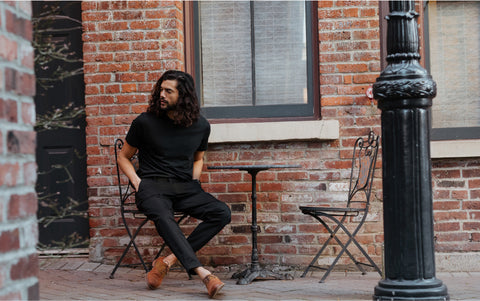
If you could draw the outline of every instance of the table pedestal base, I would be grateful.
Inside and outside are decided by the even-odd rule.
[[[237,282],[238,285],[243,285],[250,284],[254,280],[258,278],[268,279],[285,280],[292,280],[295,278],[290,274],[286,273],[282,274],[277,272],[275,272],[262,268],[253,268],[251,267],[243,271],[232,274],[232,279],[238,279]]]

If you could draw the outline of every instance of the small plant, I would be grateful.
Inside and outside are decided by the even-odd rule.
[[[61,81],[65,79],[79,74],[83,74],[83,67],[70,70],[64,66],[72,67],[72,64],[82,62],[75,52],[70,50],[71,45],[56,37],[52,34],[55,32],[61,33],[70,30],[82,28],[80,21],[60,14],[60,6],[46,6],[48,9],[37,17],[32,18],[33,32],[34,34],[32,44],[35,50],[35,55],[34,59],[37,78],[36,79],[39,86],[46,90],[53,87],[56,82]],[[54,22],[60,20],[69,20],[79,25],[76,27],[71,27],[59,29],[54,29],[52,26]],[[58,64],[53,72],[47,77],[42,76],[43,72],[51,67],[54,61],[60,61],[64,64]]]
[[[41,132],[50,130],[54,130],[63,128],[77,129],[81,127],[77,125],[74,122],[85,115],[85,111],[84,107],[77,107],[72,103],[60,108],[55,108],[43,114],[37,114],[37,118],[35,128],[35,132]]]

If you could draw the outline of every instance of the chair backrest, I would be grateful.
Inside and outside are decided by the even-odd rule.
[[[366,140],[362,137],[358,138],[355,143],[353,152],[349,191],[347,207],[350,207],[354,203],[364,203],[367,210],[369,204],[375,168],[379,146],[379,136],[376,136],[372,130]],[[364,192],[364,197],[356,197],[358,192]]]
[[[121,171],[117,163],[118,155],[118,154],[123,147],[125,142],[121,139],[119,138],[115,140],[114,150],[115,154],[115,159],[117,178],[121,204],[123,207],[128,200],[129,200],[130,196],[134,195],[135,191],[134,191],[133,187],[129,181],[127,185],[122,190]],[[138,157],[136,153],[131,159],[132,163],[137,171],[138,168]]]

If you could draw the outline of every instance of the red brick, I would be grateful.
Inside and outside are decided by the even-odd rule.
[[[112,84],[110,85],[106,85],[105,88],[105,92],[108,94],[115,94],[120,93],[120,85],[118,84]]]
[[[83,22],[96,21],[108,21],[110,18],[111,14],[108,12],[85,12],[85,10],[82,14],[82,20]],[[102,24],[104,23],[100,23],[98,24]]]
[[[96,26],[99,31],[117,31],[128,30],[129,28],[129,23],[127,22],[103,22],[101,23],[96,23]]]
[[[118,95],[117,98],[117,103],[125,104],[126,103],[145,103],[145,105],[148,101],[147,95],[143,94],[143,95],[134,94],[130,94],[128,95]]]
[[[115,74],[115,81],[118,82],[132,82],[145,81],[145,74],[143,73],[118,73],[120,74]]]
[[[99,51],[110,52],[112,51],[116,52],[121,51],[126,51],[130,49],[130,46],[128,42],[124,42],[114,41],[116,42],[104,43],[99,45]]]
[[[36,149],[36,133],[32,131],[14,131],[16,130],[7,132],[7,152],[14,154],[34,154]]]
[[[480,169],[476,168],[478,169],[467,169],[462,171],[462,173],[463,177],[467,178],[476,177],[480,177]]]
[[[85,62],[111,62],[113,59],[113,54],[111,53],[93,53],[91,54],[87,53],[86,55],[85,53],[83,59],[84,57]]]
[[[99,83],[107,83],[111,81],[112,75],[110,74],[95,74],[93,75],[85,75],[84,78],[86,84]]]
[[[102,42],[113,41],[114,39],[112,33],[107,32],[105,33],[90,33],[86,32],[88,33],[84,33],[83,37],[83,41],[86,42]]]
[[[35,115],[35,105],[32,103],[22,103],[21,106],[21,111],[22,121],[24,124],[33,126],[35,123],[36,116]]]
[[[22,182],[26,185],[33,186],[35,186],[37,179],[37,163],[35,162],[25,162],[23,166],[24,181]]]
[[[470,193],[470,197],[473,199],[480,199],[480,190],[471,190]]]
[[[11,196],[8,205],[8,218],[12,220],[19,218],[31,217],[35,215],[37,210],[37,197],[35,193],[30,193],[22,195],[15,194]]]
[[[468,230],[473,230],[477,231],[480,230],[480,222],[464,222],[463,225],[463,230],[470,231]]]
[[[368,65],[364,63],[350,63],[348,64],[337,64],[336,67],[340,73],[355,73],[364,72],[368,71]]]
[[[121,87],[122,93],[127,93],[136,92],[137,90],[137,85],[133,83],[129,84],[122,84]]]
[[[434,220],[437,221],[459,220],[463,220],[467,219],[467,212],[463,211],[456,211],[458,212],[452,211],[448,211],[450,212],[434,212]]]
[[[18,49],[17,42],[10,39],[9,39],[3,35],[0,35],[0,45],[2,45],[2,47],[0,47],[0,58],[4,58],[8,61],[15,61],[17,57],[17,53]]]
[[[142,29],[146,30],[159,28],[160,24],[160,21],[158,20],[151,20],[145,21],[147,20],[144,20],[140,21],[134,21],[130,23],[130,29],[135,30]]]
[[[376,17],[378,14],[377,9],[373,8],[363,8],[361,9],[360,10],[360,17]]]
[[[128,114],[130,106],[128,105],[114,105],[104,106],[106,105],[99,107],[99,114],[102,115],[117,115]]]
[[[319,10],[318,13],[318,18],[321,19],[326,19],[341,18],[342,16],[342,10],[340,9],[331,9],[327,10]]]
[[[97,125],[95,126],[111,125],[113,124],[113,120],[112,117],[87,117],[87,122],[89,126],[92,126]]]
[[[9,10],[4,10],[5,14],[5,22],[7,31],[8,31],[23,38],[28,41],[32,41],[32,32],[33,32],[31,20],[25,19],[17,16]]]
[[[437,233],[436,236],[437,240],[436,241],[437,243],[446,242],[455,242],[468,241],[470,236],[469,234],[465,232],[466,233]]]
[[[220,244],[224,244],[228,245],[235,244],[245,244],[249,243],[249,238],[245,235],[229,235],[227,236],[219,237],[218,240]]]
[[[452,198],[454,199],[463,200],[468,198],[468,192],[467,190],[463,191],[457,191],[453,190],[451,193]]]
[[[434,226],[435,231],[443,232],[454,231],[458,231],[460,230],[460,226],[459,222],[447,222],[443,223],[435,223]]]
[[[378,76],[378,74],[358,74],[353,76],[353,83],[360,84],[371,83],[375,82],[375,81]]]
[[[17,104],[17,102],[12,100],[4,100],[0,98],[0,119],[6,119],[8,122],[17,123],[18,119]]]
[[[355,18],[359,16],[359,9],[357,8],[345,8],[343,11],[343,16],[347,18]]]
[[[20,244],[19,231],[18,229],[14,229],[12,230],[11,230],[0,232],[0,241],[2,242],[0,245],[0,253],[4,253],[17,250],[20,248]]]
[[[13,264],[10,271],[10,276],[12,280],[16,280],[25,279],[31,277],[36,277],[39,271],[38,258],[37,253],[31,254],[27,257],[20,258],[18,262]]]
[[[130,70],[130,64],[128,63],[114,63],[108,62],[110,63],[102,63],[98,65],[98,72],[104,73],[108,73],[125,72]]]
[[[265,255],[266,254],[280,254],[285,255],[292,254],[296,254],[296,247],[292,245],[266,245],[263,251]]]
[[[0,165],[0,186],[5,186],[3,185],[10,187],[17,185],[17,180],[19,175],[20,167],[19,163],[4,163]]]

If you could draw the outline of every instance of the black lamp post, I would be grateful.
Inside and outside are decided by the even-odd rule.
[[[390,13],[387,18],[388,23],[387,40],[387,66],[373,86],[374,97],[378,100],[378,106],[381,110],[384,220],[385,262],[385,279],[381,280],[375,288],[373,300],[449,300],[447,288],[435,275],[434,243],[430,151],[430,124],[432,100],[436,94],[436,85],[429,74],[419,63],[420,56],[418,52],[419,44],[415,7],[415,1],[389,1]]]

